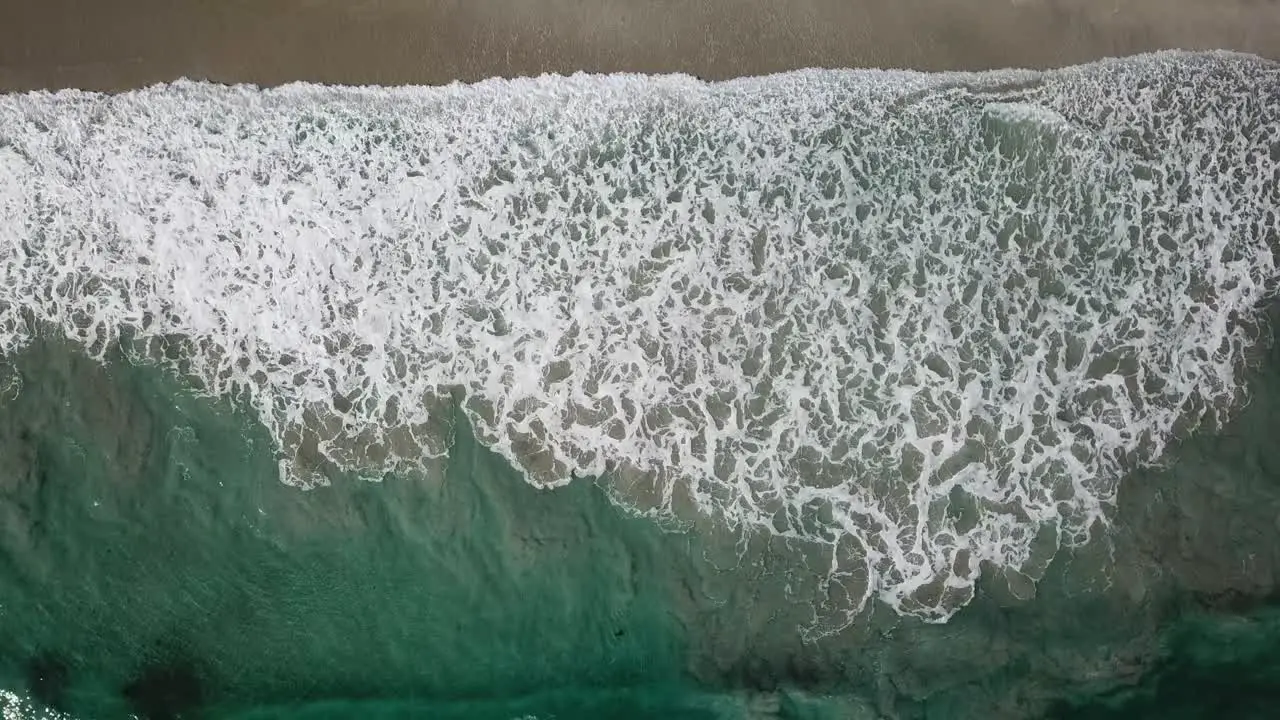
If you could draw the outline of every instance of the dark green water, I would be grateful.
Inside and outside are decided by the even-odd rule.
[[[0,412],[0,684],[79,718],[218,718],[667,718],[1264,717],[1280,691],[1280,615],[1267,604],[1280,574],[1280,451],[1273,439],[1280,416],[1280,363],[1273,351],[1254,380],[1254,400],[1226,432],[1194,437],[1176,451],[1171,469],[1139,473],[1126,484],[1113,543],[1058,558],[1032,600],[1019,600],[992,576],[976,601],[947,626],[900,621],[882,608],[839,637],[808,645],[798,635],[805,611],[777,599],[787,571],[775,547],[752,545],[740,565],[723,562],[732,539],[671,533],[619,511],[589,482],[538,492],[474,440],[461,421],[442,477],[389,477],[376,484],[337,476],[332,486],[306,493],[278,484],[271,445],[261,430],[229,405],[194,397],[162,372],[117,362],[102,367],[61,343],[38,343],[7,367],[22,385]]]

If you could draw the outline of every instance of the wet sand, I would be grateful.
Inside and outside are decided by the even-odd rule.
[[[218,81],[275,84],[297,80],[351,84],[437,84],[493,77],[588,71],[684,72],[712,79],[811,67],[904,67],[933,70],[1057,66],[1165,48],[1234,49],[1280,59],[1280,3],[1275,0],[761,0],[39,0],[0,0],[0,55],[0,90],[73,87],[117,90],[185,77]]]

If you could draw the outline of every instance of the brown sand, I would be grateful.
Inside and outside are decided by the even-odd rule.
[[[265,84],[302,80],[356,84],[435,84],[488,77],[588,71],[685,72],[712,79],[812,66],[907,67],[923,69],[970,69],[1055,66],[1163,48],[1227,48],[1280,58],[1280,0],[0,0],[0,90],[67,87],[121,89],[184,77]]]

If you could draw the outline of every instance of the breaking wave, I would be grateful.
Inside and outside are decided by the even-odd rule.
[[[943,621],[970,598],[983,561],[1034,575],[1060,544],[1080,543],[1099,527],[1127,469],[1157,460],[1173,438],[1241,402],[1243,364],[1260,334],[1258,306],[1274,289],[1280,182],[1280,69],[1244,55],[1165,53],[1042,73],[936,74],[872,71],[807,71],[713,84],[678,75],[548,77],[439,88],[364,89],[295,85],[272,90],[183,82],[113,96],[70,91],[0,96],[0,351],[13,352],[51,326],[101,357],[114,348],[176,368],[207,392],[243,398],[278,441],[285,481],[314,483],[303,457],[374,475],[446,453],[450,411],[459,403],[482,438],[543,486],[567,482],[574,475],[606,475],[620,501],[660,515],[687,512],[829,549],[828,582],[843,589],[851,613],[876,596],[906,613]]]

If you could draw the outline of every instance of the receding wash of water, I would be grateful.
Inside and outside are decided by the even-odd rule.
[[[42,373],[79,353],[111,383],[141,382],[156,400],[148,452],[203,443],[216,427],[247,460],[174,461],[137,469],[206,484],[256,481],[252,491],[201,487],[197,506],[253,494],[263,517],[227,510],[224,542],[303,555],[338,523],[287,508],[325,502],[337,516],[355,512],[367,492],[408,502],[400,487],[447,487],[461,433],[515,468],[524,486],[502,486],[514,502],[608,523],[615,535],[585,533],[558,551],[585,574],[610,564],[574,542],[647,542],[657,558],[698,554],[696,537],[728,537],[727,565],[758,566],[757,545],[793,549],[758,581],[777,583],[789,631],[817,644],[860,631],[881,608],[929,623],[956,623],[985,577],[1004,576],[1014,596],[1030,594],[1060,552],[1109,541],[1122,479],[1165,462],[1178,442],[1223,428],[1249,400],[1248,376],[1270,337],[1265,311],[1280,275],[1280,66],[1246,54],[1166,52],[1057,70],[973,74],[814,70],[708,84],[686,76],[552,76],[433,88],[233,87],[186,81],[112,95],[70,91],[0,95],[0,351],[13,367],[6,403],[35,417]],[[635,717],[807,717],[795,698],[762,705],[686,694],[679,710],[616,694],[596,696],[599,717],[624,717],[621,707],[651,707]],[[634,602],[612,613],[653,629],[648,637],[681,638],[697,631],[663,614],[663,562],[626,554]],[[386,550],[355,563],[387,563],[384,614],[431,601],[462,617],[477,596],[389,578],[427,568],[408,550]],[[585,717],[547,688],[541,704],[401,705],[402,717]],[[102,456],[89,434],[39,445],[67,471],[109,490],[128,470],[94,470],[94,457],[126,457],[125,440]],[[636,688],[681,686],[679,640],[662,640],[662,661],[622,639]],[[437,496],[433,516],[361,517],[362,538],[387,522],[406,533],[437,533],[446,516],[474,512],[457,490]],[[457,520],[424,557],[504,541]],[[386,695],[429,685],[384,676]],[[444,628],[385,636],[430,644]],[[31,671],[42,678],[86,660],[81,656]],[[369,714],[353,704],[300,718]],[[347,564],[314,559],[336,578]],[[406,641],[398,653],[441,653]],[[243,582],[270,584],[247,564]],[[517,572],[505,563],[473,572]]]

